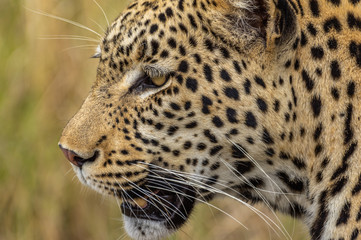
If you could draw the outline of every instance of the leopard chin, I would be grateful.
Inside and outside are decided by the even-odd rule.
[[[164,238],[170,235],[176,231],[176,229],[169,229],[167,226],[166,222],[163,222],[152,220],[141,219],[133,217],[129,217],[125,215],[123,215],[124,222],[124,226],[125,230],[129,236],[133,239],[142,240],[156,240]]]

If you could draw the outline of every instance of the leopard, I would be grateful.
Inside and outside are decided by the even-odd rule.
[[[361,239],[361,142],[361,128],[357,127],[361,122],[361,0],[135,0],[110,24],[100,42],[94,57],[99,59],[95,82],[80,109],[66,125],[60,138],[59,145],[81,182],[98,193],[116,198],[120,203],[126,231],[131,238],[148,240],[165,238],[174,233],[188,221],[196,203],[209,203],[212,199],[224,196],[238,200],[251,207],[256,203],[263,203],[274,210],[301,220],[308,229],[310,240],[349,240]]]

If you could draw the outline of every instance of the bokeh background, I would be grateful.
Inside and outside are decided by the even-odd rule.
[[[94,53],[98,36],[88,31],[48,17],[34,13],[30,10],[42,11],[81,23],[100,33],[107,24],[100,9],[92,0],[0,0],[0,240],[27,239],[45,239],[49,240],[66,239],[73,240],[94,239],[98,240],[129,239],[124,235],[120,211],[114,199],[103,197],[82,186],[74,175],[69,164],[56,146],[63,127],[71,116],[77,111],[89,90],[96,73],[97,60],[88,58]],[[269,239],[286,239],[280,232],[276,233],[260,218],[238,202],[222,199],[211,203],[227,212],[246,226],[248,230],[227,215],[204,205],[198,205],[188,224],[171,239],[230,239],[260,240]],[[301,224],[289,218],[279,215],[283,225],[294,240],[307,239],[307,232]],[[129,2],[125,0],[99,0],[99,4],[103,7],[109,19],[114,19]],[[262,206],[257,207],[275,221],[272,213]]]

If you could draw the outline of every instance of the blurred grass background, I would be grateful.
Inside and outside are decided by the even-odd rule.
[[[95,46],[77,47],[97,43],[69,40],[48,40],[40,39],[48,35],[77,35],[97,38],[96,35],[66,23],[35,14],[25,8],[44,11],[90,26],[98,32],[103,32],[93,20],[97,21],[102,26],[106,26],[106,22],[101,12],[94,2],[89,0],[0,0],[0,240],[27,239],[49,239],[53,240],[62,239],[128,239],[124,234],[121,222],[121,215],[115,200],[103,197],[83,187],[74,176],[69,164],[58,149],[57,142],[62,130],[69,118],[77,111],[86,95],[95,77],[97,60],[88,58],[93,54]],[[277,236],[262,220],[240,204],[227,200],[219,200],[213,203],[219,206],[247,226],[248,231],[229,217],[216,210],[211,211],[207,206],[199,205],[189,223],[171,239],[243,239],[252,240],[275,239],[286,239],[281,236]],[[123,0],[99,0],[109,18],[114,19],[129,1]],[[307,239],[307,232],[299,223],[281,216],[284,225],[295,240]],[[267,212],[265,208],[259,207],[262,211]]]

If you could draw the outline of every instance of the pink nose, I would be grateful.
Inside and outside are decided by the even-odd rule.
[[[76,152],[64,148],[60,145],[59,144],[60,149],[61,149],[65,156],[71,163],[80,168],[82,167],[84,163],[88,162],[92,162],[95,161],[99,154],[98,151],[95,151],[94,155],[90,158],[86,159],[81,157],[75,153]]]

